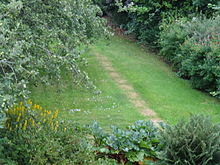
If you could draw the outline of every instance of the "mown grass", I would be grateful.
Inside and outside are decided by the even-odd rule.
[[[148,104],[150,108],[151,108],[157,112],[161,118],[169,123],[176,123],[178,120],[186,118],[191,114],[198,114],[211,115],[215,122],[220,122],[220,101],[206,94],[192,88],[188,81],[178,78],[168,65],[161,61],[158,56],[143,49],[144,48],[140,45],[121,37],[115,36],[109,41],[104,40],[100,42],[93,47],[93,51],[95,51],[107,57],[112,61],[113,65],[120,74],[130,83]]]
[[[94,84],[97,88],[97,90],[86,89],[82,87],[74,85],[71,74],[64,72],[61,80],[57,85],[47,86],[41,85],[37,87],[32,86],[31,91],[32,91],[31,98],[34,102],[41,105],[47,109],[51,110],[60,109],[60,116],[61,120],[70,120],[77,123],[84,124],[89,124],[96,120],[106,129],[110,128],[111,125],[116,125],[120,127],[124,127],[134,123],[135,121],[145,119],[134,107],[129,101],[125,94],[118,87],[108,74],[102,67],[93,54],[93,48],[89,52],[84,55],[88,60],[88,65],[85,69]],[[100,94],[96,94],[99,89],[101,92]]]
[[[181,119],[188,118],[190,114],[200,114],[211,115],[216,123],[220,121],[220,101],[206,94],[192,88],[188,81],[178,78],[170,68],[155,55],[146,51],[140,45],[121,37],[116,36],[108,40],[101,40],[96,44],[84,55],[88,60],[89,65],[85,69],[92,81],[102,93],[100,94],[94,94],[94,91],[74,86],[71,73],[63,73],[63,78],[59,84],[51,86],[44,86],[32,87],[32,91],[31,98],[37,103],[48,109],[60,109],[61,119],[69,120],[83,124],[88,124],[95,120],[99,122],[106,130],[111,125],[116,125],[122,127],[129,125],[138,120],[147,118],[141,115],[129,101],[124,93],[111,78],[107,72],[102,67],[93,54],[98,53],[108,57],[113,64],[114,68],[128,81],[148,104],[150,108],[151,108],[159,114],[159,117],[169,123],[175,123]]]

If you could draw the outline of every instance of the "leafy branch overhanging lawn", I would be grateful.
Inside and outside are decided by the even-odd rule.
[[[162,119],[169,123],[175,123],[180,119],[189,117],[190,114],[198,114],[211,115],[215,122],[220,121],[220,102],[217,100],[199,91],[193,89],[188,82],[177,77],[171,69],[155,55],[146,51],[139,45],[121,37],[116,36],[108,40],[100,40],[96,45],[92,46],[88,52],[84,55],[88,60],[88,66],[86,70],[93,82],[102,93],[100,94],[95,94],[91,91],[85,90],[79,87],[75,87],[67,73],[63,73],[63,80],[58,84],[54,86],[48,87],[41,86],[32,88],[32,99],[48,109],[61,109],[62,119],[72,120],[84,124],[90,123],[94,120],[96,120],[105,128],[109,128],[109,125],[115,125],[123,127],[133,123],[137,120],[144,119],[129,101],[123,92],[111,78],[107,72],[103,69],[93,54],[98,53],[107,57],[112,62],[113,66],[135,89],[148,104],[150,108],[156,111]]]

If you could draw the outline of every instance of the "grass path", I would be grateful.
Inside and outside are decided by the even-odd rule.
[[[63,78],[58,85],[32,87],[32,93],[31,98],[35,103],[40,104],[44,107],[50,110],[60,109],[61,115],[61,119],[71,120],[83,124],[89,124],[94,120],[98,121],[104,128],[108,129],[110,125],[116,125],[122,127],[129,125],[137,120],[150,119],[153,117],[141,114],[140,111],[145,109],[152,110],[157,114],[153,116],[159,118],[169,123],[175,123],[180,119],[187,118],[191,114],[197,114],[212,115],[214,122],[220,122],[220,101],[196,90],[192,89],[188,82],[177,77],[166,64],[159,59],[156,55],[146,52],[140,45],[121,37],[116,36],[108,40],[100,40],[83,56],[88,59],[88,66],[85,70],[93,82],[101,92],[100,94],[94,94],[94,91],[90,91],[80,87],[76,87],[72,82],[71,74],[67,73],[63,73]],[[97,58],[97,53],[103,59],[107,59],[111,66],[103,68],[104,62]],[[137,99],[143,108],[137,108]],[[119,79],[113,77],[120,75]],[[135,95],[132,100],[131,95]]]
[[[186,118],[191,114],[197,114],[212,115],[214,122],[220,122],[220,101],[216,99],[211,97],[207,94],[201,92],[192,88],[188,81],[178,78],[174,72],[172,72],[171,68],[159,59],[159,57],[154,54],[150,53],[143,49],[143,47],[133,42],[119,36],[115,36],[109,41],[101,41],[93,47],[93,51],[103,55],[107,57],[111,62],[113,66],[120,75],[133,86],[134,90],[140,95],[141,99],[148,103],[149,108],[154,110],[158,114],[160,118],[169,123],[176,123],[178,120]]]
[[[116,82],[120,89],[124,90],[123,91],[129,99],[131,103],[135,106],[135,108],[139,110],[139,111],[143,116],[147,116],[151,121],[155,122],[159,122],[163,121],[161,119],[157,117],[157,115],[153,110],[148,107],[145,101],[141,99],[139,95],[129,83],[124,79],[121,76],[113,67],[111,62],[109,61],[107,57],[96,53],[95,55],[96,57],[102,65],[102,66],[110,75],[112,79]]]

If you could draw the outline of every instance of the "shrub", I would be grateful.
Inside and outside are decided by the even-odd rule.
[[[137,162],[142,161],[146,158],[153,160],[158,160],[158,154],[161,150],[163,146],[160,142],[158,138],[158,128],[155,127],[152,122],[148,121],[149,122],[142,121],[138,121],[133,125],[124,130],[116,127],[112,127],[112,133],[110,134],[104,132],[95,121],[92,127],[92,135],[94,136],[95,142],[96,147],[93,149],[97,152],[97,156],[100,157],[109,156],[107,157],[115,159],[121,163],[133,163]]]
[[[194,0],[176,1],[164,0],[166,1],[151,0],[145,1],[141,0],[129,1],[123,0],[119,0],[117,4],[119,11],[127,11],[129,17],[127,25],[128,32],[134,32],[141,41],[155,48],[159,48],[158,42],[160,29],[159,30],[160,24],[163,20],[168,20],[170,16],[174,16],[176,15],[180,16],[197,15],[201,13],[205,14],[205,15],[210,17],[213,13],[213,9],[208,6],[209,2],[215,4],[218,2],[211,0]]]
[[[208,43],[199,43],[192,40],[188,40],[182,45],[181,50],[182,52],[180,57],[182,58],[181,64],[179,70],[179,74],[180,76],[184,75],[188,76],[193,86],[193,87],[210,92],[216,96],[220,94],[220,82],[219,84],[220,79],[219,56],[220,50],[219,46],[218,41],[208,41]],[[220,38],[216,40],[220,40]]]
[[[37,164],[41,165],[48,164],[57,164],[61,165],[78,164],[76,165],[85,164],[95,164],[93,165],[102,164],[115,164],[113,160],[103,159],[96,160],[95,155],[92,151],[91,139],[88,138],[89,136],[87,129],[84,128],[70,122],[64,121],[60,122],[57,118],[57,111],[50,111],[43,109],[40,105],[32,104],[30,99],[27,104],[23,103],[15,106],[7,111],[7,121],[4,128],[0,128],[0,164],[11,164],[15,165],[28,164],[33,165]]]
[[[175,67],[176,64],[177,66],[179,62],[176,57],[177,57],[180,52],[181,45],[184,43],[188,35],[188,30],[187,32],[185,28],[187,25],[187,18],[181,18],[178,20],[174,19],[176,18],[171,18],[171,20],[169,21],[165,21],[160,25],[160,29],[162,30],[160,33],[160,39],[159,41],[161,49],[160,50],[160,55],[164,57],[167,61],[171,62]]]
[[[33,129],[36,127],[41,127],[42,124],[45,128],[47,126],[55,130],[58,128],[58,123],[57,118],[58,114],[58,110],[54,112],[44,109],[39,105],[35,104],[33,104],[31,100],[28,100],[27,103],[20,102],[19,105],[16,105],[6,111],[6,115],[7,119],[4,126],[10,130],[17,130],[22,129],[24,130],[29,129]]]
[[[14,164],[60,164],[89,164],[95,160],[94,154],[91,152],[89,142],[86,138],[86,133],[81,130],[77,127],[73,125],[68,124],[60,124],[58,129],[56,131],[43,127],[37,129],[27,130],[23,130],[11,131],[3,129],[0,130],[2,140],[0,141],[1,145],[0,164],[4,164],[8,162],[14,162]]]
[[[180,19],[173,22],[172,24],[168,25],[167,24],[163,25],[163,30],[160,35],[160,43],[162,48],[160,54],[173,64],[178,72],[179,76],[189,79],[194,87],[211,93],[216,96],[219,96],[220,92],[220,80],[219,55],[220,51],[219,47],[220,43],[220,15],[212,19],[202,18],[195,18],[189,21],[185,19]]]
[[[220,163],[220,126],[211,122],[210,118],[202,116],[192,116],[188,122],[182,122],[184,121],[179,122],[176,126],[169,126],[161,133],[162,137],[162,141],[165,145],[164,152],[164,157],[167,162],[172,164],[179,165],[216,165]]]

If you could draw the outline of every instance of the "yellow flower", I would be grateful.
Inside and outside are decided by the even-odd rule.
[[[59,111],[57,109],[52,118],[57,118]]]
[[[16,120],[16,122],[19,122],[20,120],[20,115],[19,115]]]
[[[26,130],[27,125],[27,121],[26,119],[23,127],[23,130]]]
[[[36,125],[35,124],[35,121],[33,119],[32,121],[32,126]]]
[[[32,101],[29,99],[27,103],[30,105],[32,105]]]
[[[25,107],[23,105],[21,108],[21,111],[24,111],[25,109]]]
[[[37,107],[37,105],[35,103],[33,106],[33,109],[36,109]]]

